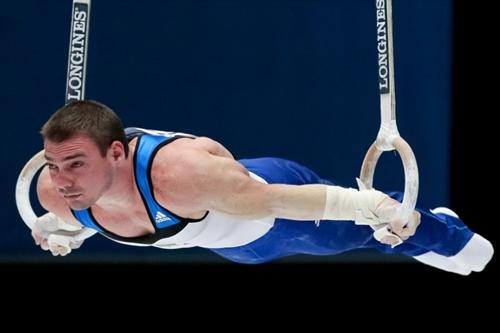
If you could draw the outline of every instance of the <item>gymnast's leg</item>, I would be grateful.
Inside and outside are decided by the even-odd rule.
[[[466,275],[473,271],[481,271],[493,255],[493,248],[489,242],[473,232],[458,218],[442,212],[418,209],[421,214],[421,221],[415,235],[396,247],[380,243],[373,236],[373,231],[369,226],[357,225],[348,221],[322,221],[318,224],[313,221],[297,221],[278,219],[268,233],[256,240],[246,245],[234,248],[213,249],[213,251],[231,260],[242,263],[261,263],[271,261],[286,256],[298,254],[323,255],[333,255],[360,248],[372,248],[387,253],[400,253],[414,258],[419,261],[440,269]],[[311,170],[295,162],[276,158],[260,158],[240,161],[247,169],[264,179],[268,183],[295,184],[335,184],[330,181],[321,178]],[[401,201],[404,194],[396,192],[388,194],[395,199]]]
[[[416,234],[408,239],[401,245],[394,248],[379,243],[372,238],[367,245],[387,253],[403,253],[411,256],[421,262],[444,270],[466,275],[473,271],[479,272],[483,270],[486,265],[491,259],[494,251],[491,243],[480,235],[471,231],[457,215],[448,208],[441,207],[431,210],[416,208],[421,214],[421,223],[417,229]],[[397,192],[387,193],[395,199],[401,201],[404,194]]]

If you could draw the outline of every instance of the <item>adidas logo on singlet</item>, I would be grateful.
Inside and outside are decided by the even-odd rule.
[[[155,222],[158,224],[163,222],[171,220],[169,217],[159,211],[156,214],[155,218]]]

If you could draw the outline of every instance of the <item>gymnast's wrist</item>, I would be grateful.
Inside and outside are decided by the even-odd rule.
[[[360,191],[352,188],[345,188],[338,186],[326,186],[325,197],[325,206],[322,220],[323,219],[330,220],[356,220],[356,216],[361,212],[366,215],[373,213],[384,199],[388,196],[387,195],[379,191],[373,189]]]

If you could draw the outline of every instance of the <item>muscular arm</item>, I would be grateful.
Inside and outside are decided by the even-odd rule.
[[[216,141],[207,137],[199,137],[194,140],[193,139],[193,144],[192,146],[208,152],[209,153],[213,155],[230,158],[230,159],[234,159],[233,155],[232,155],[228,149],[223,146],[223,145]]]
[[[325,202],[325,185],[305,185],[301,186],[274,184],[265,184],[251,178],[247,170],[237,161],[225,158],[210,156],[204,156],[203,160],[207,169],[202,171],[210,181],[205,183],[202,198],[209,208],[237,216],[257,218],[272,215],[270,216],[300,220],[319,219],[323,216]]]
[[[420,216],[416,212],[409,222],[400,220],[397,208],[401,204],[381,192],[373,190],[358,190],[322,184],[298,185],[274,184],[265,184],[253,179],[243,165],[236,161],[226,149],[214,141],[206,138],[200,141],[190,140],[173,142],[164,152],[160,151],[153,163],[152,175],[156,198],[163,205],[173,207],[185,217],[199,218],[208,209],[247,219],[270,216],[295,220],[355,220],[359,223],[368,224],[389,223],[393,232],[405,239],[414,234]],[[391,245],[392,240],[386,242]]]
[[[163,162],[170,163],[168,167],[163,168],[161,158],[152,165],[157,171],[153,173],[158,176],[153,179],[158,200],[165,205],[171,204],[188,203],[191,210],[197,212],[209,210],[214,210],[244,218],[255,218],[270,216],[300,220],[320,219],[324,218],[327,186],[318,184],[301,186],[277,184],[267,185],[251,178],[248,172],[239,162],[235,161],[227,150],[212,140],[208,139],[203,142],[189,142],[176,152],[174,158],[169,151],[168,156]],[[169,172],[161,172],[162,168]],[[165,191],[156,189],[170,189]]]

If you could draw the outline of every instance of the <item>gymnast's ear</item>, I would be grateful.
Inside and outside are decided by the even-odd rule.
[[[120,141],[116,140],[117,141],[113,141],[110,146],[108,152],[113,160],[117,161],[118,160],[125,157],[125,152],[123,144]]]

